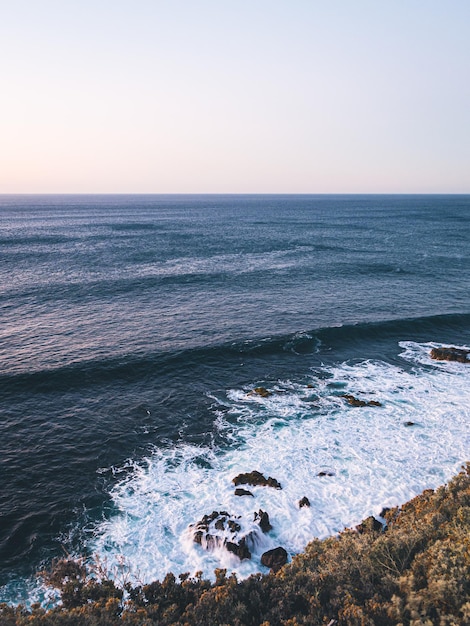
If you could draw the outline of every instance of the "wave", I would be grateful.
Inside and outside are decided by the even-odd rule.
[[[16,248],[20,246],[26,246],[28,247],[40,245],[48,246],[60,244],[69,244],[72,242],[80,240],[77,237],[57,235],[39,235],[35,234],[35,235],[19,237],[18,236],[0,237],[0,246],[10,246]],[[33,251],[23,250],[22,252],[25,256],[31,254],[37,254],[37,250],[36,247]]]
[[[129,232],[152,231],[158,231],[165,230],[165,227],[160,224],[156,224],[152,222],[130,222],[126,221],[126,222],[111,224],[110,227],[113,231],[122,232]]]
[[[409,338],[418,341],[426,341],[433,337],[445,342],[463,341],[470,330],[470,314],[450,314],[418,318],[400,319],[321,328],[291,334],[268,337],[258,337],[194,348],[152,352],[74,362],[61,367],[40,369],[35,371],[16,373],[5,373],[0,375],[0,385],[12,390],[26,388],[42,391],[55,391],[100,385],[107,382],[122,381],[132,382],[145,378],[152,372],[163,373],[176,370],[182,366],[186,368],[201,364],[221,366],[240,356],[257,358],[272,355],[303,355],[318,354],[323,360],[332,352],[350,350],[352,355],[360,344],[360,355],[376,341],[379,345],[386,340]]]
[[[363,340],[372,340],[378,338],[410,335],[431,338],[444,334],[449,335],[456,334],[460,336],[470,328],[470,313],[466,314],[446,314],[413,318],[395,319],[379,322],[371,322],[320,329],[318,333],[319,338],[331,345],[335,345],[339,342]]]
[[[55,276],[49,271],[47,275],[30,277],[34,281],[24,283],[20,281],[7,287],[1,297],[27,298],[32,296],[40,302],[63,300],[74,302],[85,299],[93,301],[111,296],[115,297],[124,294],[141,293],[161,287],[195,285],[204,286],[218,284],[224,287],[228,274],[232,279],[231,288],[245,285],[246,275],[259,277],[271,276],[272,272],[286,272],[296,268],[311,271],[308,259],[303,266],[298,257],[311,247],[299,245],[293,249],[286,249],[229,254],[216,254],[207,257],[197,258],[193,256],[174,258],[170,255],[165,259],[156,261],[154,249],[144,247],[127,252],[118,268],[109,268],[101,269],[96,263],[80,270],[73,269],[67,273],[66,281],[62,270]],[[35,249],[16,252],[12,257],[12,262],[20,256],[34,261],[39,251]],[[49,241],[44,240],[45,245],[42,254],[51,255],[50,243],[61,243],[60,236]],[[107,236],[96,239],[95,243],[108,241]],[[30,243],[40,243],[43,238],[36,237]],[[124,224],[121,230],[126,230],[128,225]],[[77,251],[72,249],[71,254]]]

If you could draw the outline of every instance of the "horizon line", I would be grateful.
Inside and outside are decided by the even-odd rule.
[[[90,192],[0,192],[0,197],[5,196],[437,196],[441,195],[450,196],[463,196],[470,195],[470,190],[463,192],[446,192],[442,191],[432,192],[407,192],[403,191],[397,192],[292,192]]]

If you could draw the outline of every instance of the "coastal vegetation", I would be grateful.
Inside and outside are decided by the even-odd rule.
[[[371,517],[354,529],[348,529],[334,537],[310,542],[304,551],[275,573],[254,575],[242,581],[222,570],[215,570],[215,583],[196,576],[168,574],[163,581],[135,586],[128,583],[121,589],[107,577],[98,577],[84,561],[58,560],[50,570],[41,574],[47,583],[60,591],[61,604],[47,611],[36,604],[29,608],[0,605],[0,623],[4,626],[100,626],[123,625],[161,626],[220,625],[243,626],[312,626],[435,625],[447,626],[470,623],[470,462],[445,486],[427,490],[401,507],[383,511],[386,526]]]

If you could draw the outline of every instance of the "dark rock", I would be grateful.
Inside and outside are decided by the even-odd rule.
[[[241,525],[235,520],[240,518],[231,515],[225,511],[214,511],[209,515],[204,515],[200,521],[190,527],[193,529],[193,541],[202,547],[208,550],[212,550],[218,547],[224,547],[230,552],[242,559],[251,559],[251,554],[247,545],[247,539],[253,534],[251,532],[241,537],[237,534],[241,531]],[[223,531],[222,535],[214,531]]]
[[[265,388],[263,387],[257,387],[248,393],[248,395],[257,395],[264,398],[270,397],[273,394]]]
[[[361,400],[350,394],[340,394],[350,405],[355,407],[374,406],[383,406],[379,401],[373,400],[367,401]]]
[[[218,512],[214,511],[209,515],[204,515],[202,519],[195,524],[195,527],[200,530],[208,530],[211,523],[217,520],[214,527],[218,528],[222,522],[222,527],[219,529],[223,529],[223,525],[226,519],[230,517],[229,513],[225,511]]]
[[[196,524],[198,528],[208,529],[210,523],[220,517],[226,518],[229,517],[229,513],[225,511],[217,512],[219,511],[214,511],[209,515],[204,515],[202,519]]]
[[[228,520],[227,525],[229,529],[232,533],[236,533],[240,531],[241,529],[241,525],[236,522],[232,520]]]
[[[393,523],[397,517],[399,513],[400,509],[397,507],[389,508],[387,507],[382,510],[381,515],[386,521],[387,525],[389,525]]]
[[[404,421],[404,426],[409,427],[414,426],[415,424],[414,422],[410,421],[406,421],[405,423]]]
[[[272,525],[270,524],[269,515],[265,512],[260,509],[258,513],[255,512],[254,517],[254,521],[260,520],[258,522],[258,523],[262,531],[265,533],[269,532],[272,528]]]
[[[239,496],[250,496],[254,497],[252,493],[252,492],[242,488],[238,488],[236,489],[235,490],[234,495]]]
[[[278,489],[282,489],[281,484],[275,479],[271,477],[265,478],[260,472],[256,471],[251,471],[253,472],[239,474],[232,481],[236,486],[244,484],[248,484],[254,486],[269,486]]]
[[[277,547],[264,553],[261,557],[261,561],[262,565],[270,568],[275,573],[284,565],[287,563],[288,555],[286,551],[283,547]]]
[[[306,507],[310,507],[310,503],[309,499],[305,496],[299,501],[299,508]]]
[[[383,530],[383,526],[381,522],[372,516],[367,517],[362,523],[357,526],[356,525],[356,529],[360,534],[374,532],[380,532]]]
[[[362,407],[368,405],[365,401],[357,399],[353,395],[349,394],[342,394],[341,397],[343,397],[351,406],[358,407]]]
[[[462,363],[470,363],[470,361],[467,357],[470,351],[453,347],[444,347],[440,348],[432,348],[430,355],[432,359],[439,360],[454,361]]]
[[[227,550],[240,558],[240,560],[251,559],[251,553],[246,544],[246,539],[242,538],[238,543],[226,541],[224,545]]]

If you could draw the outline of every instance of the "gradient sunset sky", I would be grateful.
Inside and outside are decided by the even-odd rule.
[[[342,0],[168,0],[17,0],[0,4],[0,193],[470,193],[470,0]]]

